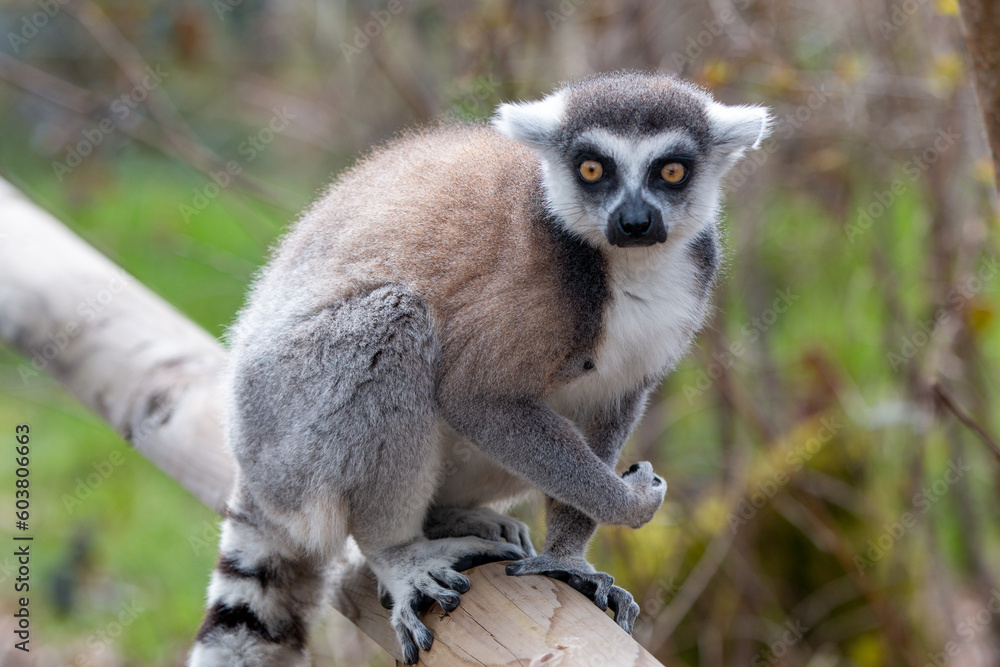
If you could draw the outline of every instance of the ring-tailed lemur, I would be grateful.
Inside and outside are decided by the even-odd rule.
[[[748,148],[756,147],[768,132],[768,112],[762,107],[724,106],[691,84],[656,73],[615,73],[564,86],[538,102],[501,105],[491,125],[447,125],[407,134],[375,151],[335,182],[285,237],[232,330],[227,437],[240,469],[223,528],[220,557],[209,588],[209,608],[192,652],[191,665],[303,665],[310,617],[321,602],[323,570],[350,534],[374,571],[408,664],[434,640],[416,613],[424,599],[451,611],[469,586],[462,565],[487,560],[511,560],[509,575],[543,574],[569,581],[630,631],[639,609],[630,595],[586,562],[585,549],[599,523],[639,527],[649,521],[663,500],[667,484],[643,461],[616,475],[614,466],[654,384],[678,361],[702,323],[718,263],[717,225],[721,177]],[[546,495],[545,552],[535,555],[526,526],[492,510],[534,488]]]

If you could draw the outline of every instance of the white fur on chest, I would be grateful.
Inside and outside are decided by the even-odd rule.
[[[662,252],[641,257],[636,254],[613,257],[609,278],[612,298],[604,317],[604,335],[594,360],[595,368],[557,391],[553,397],[552,405],[565,414],[583,406],[597,406],[662,377],[676,364],[686,351],[702,323],[707,310],[707,299],[698,287],[697,269],[684,244],[676,242]]]

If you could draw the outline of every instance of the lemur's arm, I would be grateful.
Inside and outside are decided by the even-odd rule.
[[[646,386],[625,395],[587,418],[582,426],[584,435],[590,447],[606,466],[613,469],[627,440],[642,414],[651,389]],[[557,556],[566,557],[583,556],[587,546],[596,529],[596,524],[592,519],[575,508],[548,497],[546,501],[546,528],[545,551]]]
[[[531,482],[549,497],[578,510],[591,521],[602,524],[622,524],[637,528],[649,521],[662,502],[667,485],[654,474],[649,463],[636,464],[620,478],[611,466],[642,404],[637,396],[632,410],[624,410],[631,418],[613,417],[595,434],[602,443],[600,454],[589,445],[577,426],[536,399],[503,397],[487,395],[470,396],[442,387],[438,402],[451,425],[510,471]]]
[[[546,500],[546,539],[544,553],[508,564],[507,573],[513,575],[542,574],[562,580],[594,601],[602,609],[613,608],[616,623],[630,633],[640,608],[627,591],[614,585],[611,575],[596,571],[585,558],[585,550],[596,528],[594,520],[576,507],[550,496]],[[649,389],[643,388],[623,397],[618,401],[589,416],[582,426],[590,447],[608,471],[612,469],[626,440],[641,415]],[[665,492],[666,484],[662,483],[658,490]]]

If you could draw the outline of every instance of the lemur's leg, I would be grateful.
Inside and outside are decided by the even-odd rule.
[[[445,610],[452,610],[459,604],[459,594],[468,590],[469,580],[457,571],[483,562],[518,559],[526,554],[517,546],[470,537],[427,540],[422,532],[423,522],[440,480],[440,425],[434,396],[437,368],[437,343],[424,303],[401,286],[386,286],[370,293],[338,314],[338,336],[349,340],[344,349],[330,357],[341,377],[354,377],[351,393],[339,418],[351,432],[342,434],[340,447],[348,453],[342,464],[350,469],[340,481],[349,517],[349,530],[376,576],[384,603],[392,601],[391,622],[401,646],[405,663],[416,663],[419,649],[428,650],[434,638],[417,616],[424,601],[437,601]]]
[[[443,507],[434,507],[429,510],[424,522],[424,533],[427,538],[432,539],[447,537],[475,536],[484,539],[497,542],[505,541],[519,547],[526,555],[533,556],[535,551],[530,538],[530,530],[525,523],[486,507],[471,508]]]
[[[548,497],[546,501],[546,539],[544,553],[507,565],[506,572],[511,575],[541,574],[564,581],[588,597],[602,610],[612,607],[616,622],[630,634],[640,609],[630,593],[614,584],[611,575],[596,571],[586,558],[586,549],[596,530],[597,523],[581,511]],[[584,432],[591,447],[606,464],[613,468],[628,436],[643,411],[648,391],[643,390],[626,397],[618,403],[591,417],[584,425]]]
[[[213,579],[228,583],[211,589],[210,609],[192,657],[192,665],[222,664],[240,666],[304,664],[310,610],[319,598],[322,568],[351,533],[384,588],[396,601],[391,620],[408,663],[417,661],[417,647],[428,649],[432,638],[414,611],[425,596],[453,609],[469,581],[452,567],[482,559],[507,560],[523,556],[518,547],[471,538],[426,541],[421,524],[438,482],[438,417],[433,403],[437,347],[426,307],[403,287],[387,285],[262,331],[234,348],[233,414],[229,424],[229,439],[240,468],[238,499],[251,499],[261,515],[226,520],[222,558]],[[290,620],[298,618],[303,629],[292,634]],[[271,645],[279,643],[289,651],[279,654]],[[296,641],[275,641],[293,635]]]

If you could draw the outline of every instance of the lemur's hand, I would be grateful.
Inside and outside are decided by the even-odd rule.
[[[626,511],[626,515],[622,523],[632,528],[638,528],[650,521],[663,502],[667,489],[667,482],[653,472],[652,465],[648,462],[640,462],[633,465],[622,474],[622,478],[630,488],[632,501]]]

